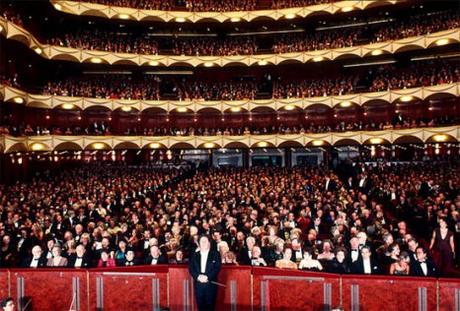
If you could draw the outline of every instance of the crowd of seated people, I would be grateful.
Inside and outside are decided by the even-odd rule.
[[[189,83],[186,80],[181,83],[177,83],[176,86],[177,98],[180,100],[242,100],[255,99],[257,91],[257,86],[255,82],[246,81],[238,82],[204,82],[196,81]]]
[[[177,55],[198,56],[202,55],[217,56],[247,55],[256,54],[258,49],[254,37],[246,37],[240,38],[237,37],[233,38],[227,38],[223,39],[217,38],[184,39],[174,40],[174,46],[172,50],[172,54]]]
[[[402,20],[395,23],[390,27],[381,27],[375,32],[372,42],[382,42],[390,40],[394,40],[427,34],[460,27],[460,15],[457,9],[456,11],[438,12],[428,15],[419,16],[406,20]]]
[[[230,126],[213,128],[203,127],[177,127],[173,126],[167,127],[147,127],[140,125],[137,127],[124,127],[115,130],[109,124],[102,121],[98,122],[94,122],[89,126],[81,126],[64,127],[52,126],[48,127],[44,126],[31,126],[30,124],[10,125],[0,125],[0,135],[23,136],[69,135],[117,135],[140,136],[224,136],[284,134],[306,134],[355,131],[374,131],[445,126],[460,124],[460,117],[447,116],[430,119],[421,118],[416,119],[400,116],[391,121],[382,122],[364,121],[350,122],[340,121],[333,123],[328,123],[328,125],[311,122],[294,126],[281,125],[265,126]]]
[[[185,264],[196,249],[198,236],[205,233],[212,237],[212,247],[219,251],[223,264],[263,266],[339,273],[408,275],[419,276],[455,276],[454,258],[458,250],[456,244],[460,227],[459,175],[454,173],[459,167],[431,162],[427,164],[379,164],[375,167],[357,163],[349,177],[339,178],[337,174],[322,167],[285,168],[213,169],[164,171],[144,166],[89,164],[70,170],[59,170],[43,174],[29,182],[0,187],[1,246],[0,251],[0,266],[5,267],[67,267],[78,268],[173,264]],[[392,216],[390,212],[399,208],[408,211],[425,210],[422,232],[432,236],[432,243],[413,233],[411,223]]]
[[[284,80],[280,78],[271,79],[271,93],[264,92],[258,93],[263,82],[236,80],[223,82],[215,81],[203,81],[187,78],[171,80],[154,76],[145,77],[141,79],[135,79],[128,75],[99,75],[69,78],[63,81],[51,82],[44,86],[41,93],[45,95],[55,95],[115,99],[133,99],[156,100],[162,99],[191,100],[241,100],[264,99],[268,96],[275,99],[290,98],[302,98],[344,95],[348,94],[391,90],[460,82],[460,68],[457,62],[424,61],[412,64],[404,69],[391,65],[381,66],[360,74],[354,74],[340,75],[336,78],[322,78],[298,80]],[[161,80],[169,83],[174,86],[163,93],[160,88]]]
[[[291,34],[275,37],[271,52],[278,53],[284,53],[308,51],[330,49],[348,47],[370,43],[387,41],[428,34],[444,30],[452,29],[460,27],[460,14],[457,12],[437,12],[427,16],[426,14],[422,15],[411,16],[406,20],[394,20],[388,23],[370,25],[365,27],[356,28],[356,27],[331,31],[321,31]]]
[[[48,95],[56,95],[78,97],[105,98],[108,99],[140,99],[159,100],[160,98],[158,77],[146,76],[141,79],[134,79],[128,75],[96,75],[84,77],[86,79],[71,78],[57,82],[49,82],[43,89],[43,94]]]
[[[184,10],[196,12],[220,12],[243,11],[249,11],[266,8],[266,3],[259,0],[233,0],[229,1],[209,0],[168,0],[166,1],[160,0],[81,0],[79,1],[115,6],[136,8],[140,9],[161,10]],[[333,2],[336,0],[271,0],[269,7],[272,9],[280,9],[294,7],[302,7]]]
[[[197,56],[208,55],[217,56],[250,55],[261,53],[282,53],[299,52],[347,47],[376,42],[380,42],[427,34],[443,30],[453,29],[460,27],[460,15],[457,11],[453,12],[440,11],[420,15],[410,16],[407,20],[391,19],[385,23],[378,23],[371,20],[359,20],[354,22],[369,22],[366,26],[317,31],[310,29],[302,33],[275,35],[269,38],[269,47],[261,49],[259,39],[255,36],[197,38],[165,37],[152,38],[148,33],[132,33],[128,31],[114,31],[86,29],[82,28],[72,33],[51,34],[45,42],[52,45],[90,50],[97,50],[120,53],[131,53],[147,55],[178,55]],[[14,22],[18,22],[21,26],[20,16],[5,10],[4,17]],[[262,46],[268,45],[266,41]],[[268,37],[264,37],[265,42]]]
[[[81,30],[73,33],[66,33],[61,36],[52,38],[48,40],[47,44],[90,50],[109,51],[119,53],[130,53],[148,55],[155,55],[159,54],[159,49],[157,41],[147,36],[138,37],[133,35],[114,32],[107,32],[96,30]]]
[[[455,62],[451,63],[433,62],[429,61],[427,62],[415,63],[404,69],[391,65],[380,66],[370,70],[364,75],[352,76],[354,75],[345,75],[335,79],[314,79],[299,81],[284,81],[280,79],[274,81],[272,98],[301,98],[321,96],[333,96],[349,94],[358,92],[371,92],[410,88],[443,84],[454,83],[460,80],[460,67]],[[369,85],[366,88],[363,81],[369,81]],[[359,91],[356,87],[359,81],[360,85]]]

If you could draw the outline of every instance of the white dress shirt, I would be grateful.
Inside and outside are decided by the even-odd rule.
[[[74,267],[77,267],[78,268],[82,266],[82,258],[77,258],[75,262]]]
[[[200,251],[201,263],[201,273],[204,274],[206,270],[206,265],[209,252],[209,250],[207,251]]]
[[[424,275],[427,276],[428,272],[427,266],[426,262],[422,262],[420,265]]]
[[[369,259],[365,260],[366,259],[363,259],[364,273],[365,274],[371,274],[372,269],[371,267],[371,263]]]
[[[30,262],[30,267],[35,268],[39,267],[38,266],[39,260],[38,258],[36,259],[32,259],[31,264]]]

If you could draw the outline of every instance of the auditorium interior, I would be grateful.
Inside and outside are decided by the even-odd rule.
[[[0,306],[4,310],[122,310],[202,310],[195,300],[197,283],[188,270],[203,235],[211,239],[211,252],[217,252],[222,264],[218,277],[215,310],[421,310],[460,310],[460,3],[446,0],[2,0],[0,6]],[[12,309],[4,305],[12,300]]]

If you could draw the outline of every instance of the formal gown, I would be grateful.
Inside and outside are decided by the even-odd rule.
[[[436,266],[438,270],[441,275],[445,275],[452,271],[454,264],[453,265],[454,260],[451,246],[450,245],[450,240],[454,234],[448,229],[446,236],[443,240],[439,227],[436,231],[436,235],[434,247],[433,247],[436,253],[435,258],[436,256]]]

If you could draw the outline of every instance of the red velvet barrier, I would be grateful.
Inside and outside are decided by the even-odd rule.
[[[170,266],[169,273],[169,282],[170,304],[170,310],[173,311],[184,310],[184,306],[189,306],[191,311],[196,310],[195,303],[193,297],[193,291],[192,280],[189,274],[187,266]]]
[[[282,270],[271,268],[253,268],[253,303],[254,309],[261,309],[265,306],[265,310],[322,310],[328,307],[334,307],[340,305],[340,276],[326,273],[316,273],[301,271]]]
[[[218,282],[227,287],[219,286],[216,305],[216,310],[231,310],[233,305],[239,310],[251,310],[251,267],[241,266],[237,267],[231,266],[222,266]],[[184,310],[184,306],[188,306],[193,310],[197,310],[193,290],[193,281],[190,276],[188,271],[188,267],[180,266],[170,266],[169,273],[170,304],[171,310]]]
[[[352,305],[359,306],[360,311],[373,310],[436,310],[436,279],[432,278],[399,277],[381,276],[348,275],[342,276],[343,304],[344,310],[352,310]]]
[[[149,310],[168,307],[168,266],[164,265],[156,266],[144,266],[128,267],[121,269],[114,269],[110,268],[89,270],[89,289],[90,293],[89,297],[90,307],[91,310],[122,310],[126,311]]]
[[[50,269],[40,269],[32,270],[28,270],[17,270],[11,271],[10,277],[11,295],[18,305],[29,311],[32,310],[88,310],[87,285],[87,270],[68,269],[64,270]]]
[[[339,275],[320,273],[240,266],[223,266],[218,281],[227,287],[219,287],[216,310],[255,310],[259,309],[272,310],[322,310],[329,307],[333,308],[342,304],[344,310],[351,310],[353,305],[362,310],[437,310],[454,310],[460,303],[460,279],[443,279],[383,276]],[[27,305],[27,311],[36,310],[70,310],[72,306],[82,311],[96,310],[149,310],[168,307],[172,310],[196,310],[193,292],[193,281],[189,274],[187,266],[172,266],[160,265],[86,270],[68,269],[63,270],[51,269],[20,269],[0,271],[0,297],[11,296],[23,307]]]
[[[460,279],[439,279],[439,310],[458,310],[460,307]]]
[[[9,292],[9,283],[10,285],[9,278],[9,270],[2,269],[1,271],[0,269],[0,297],[7,297],[10,295]]]

